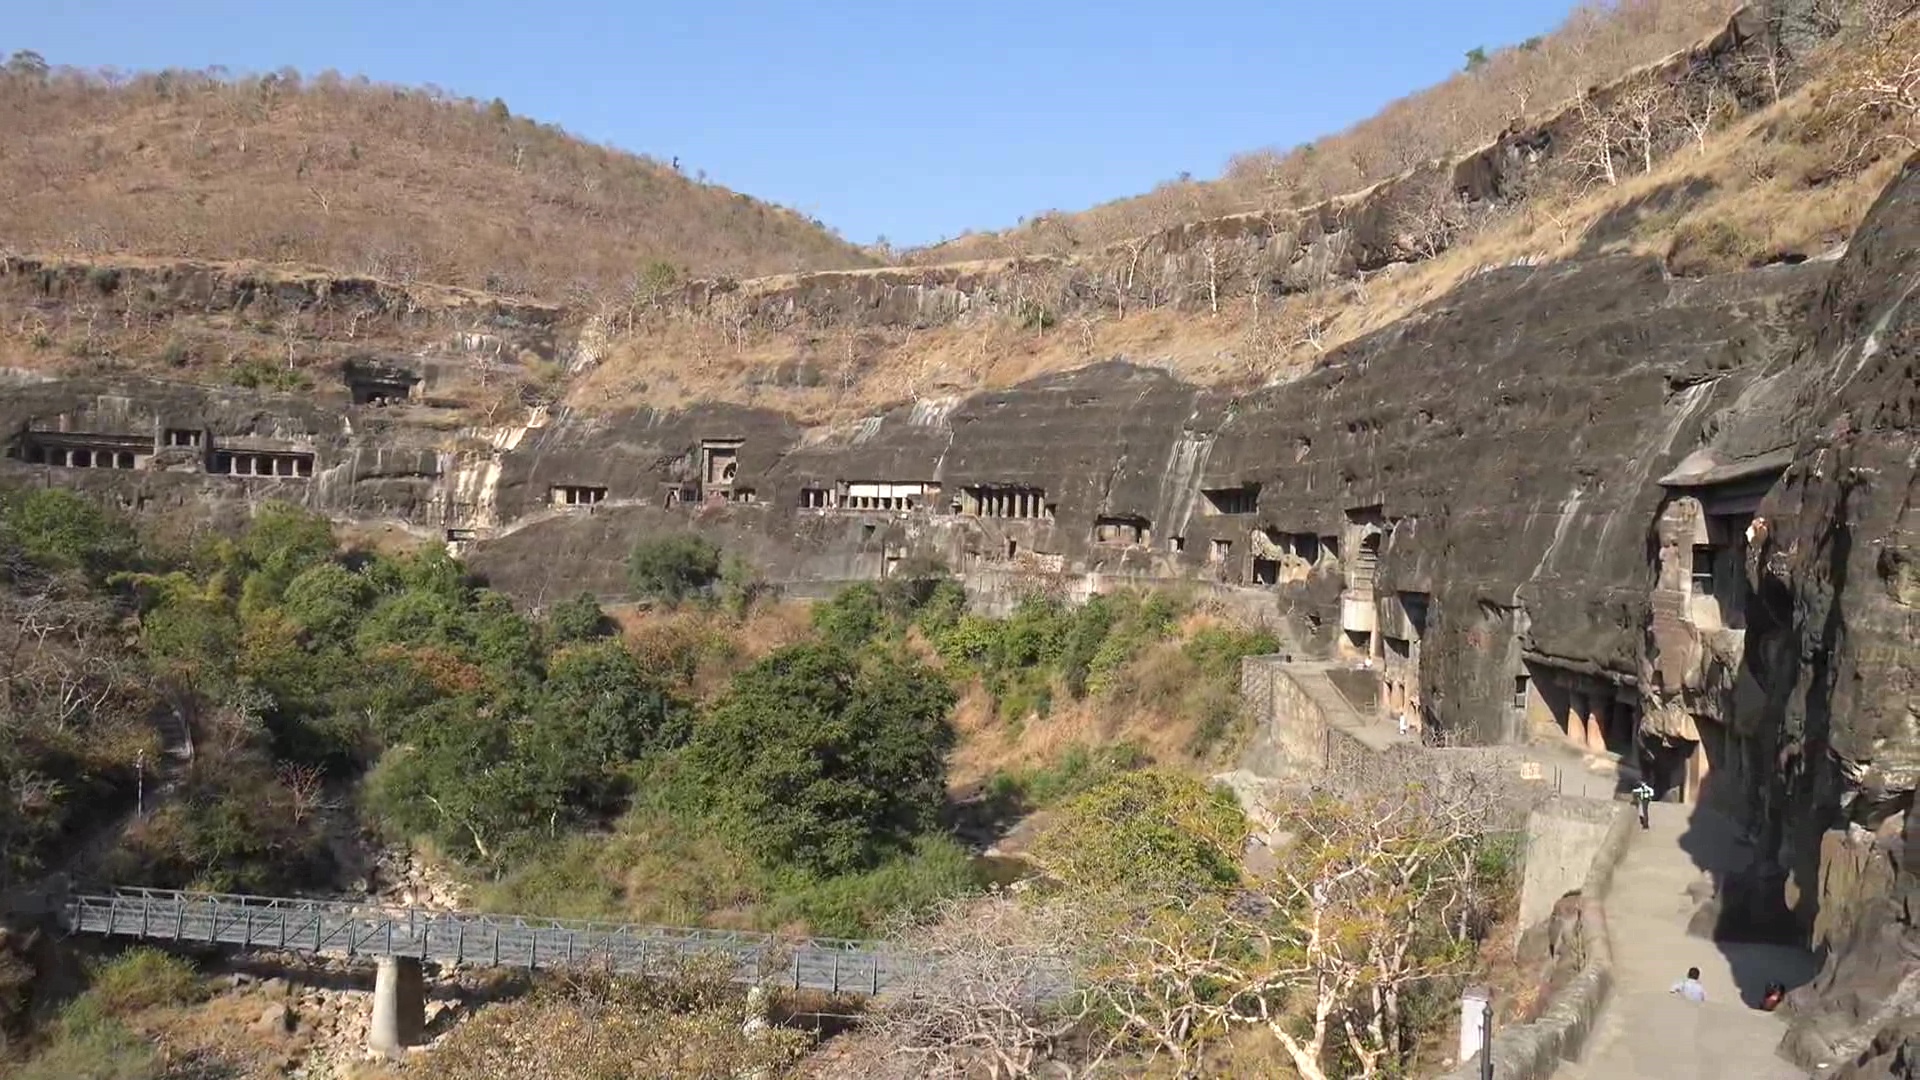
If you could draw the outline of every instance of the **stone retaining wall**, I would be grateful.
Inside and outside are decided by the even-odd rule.
[[[1550,999],[1537,1020],[1496,1032],[1493,1043],[1494,1075],[1503,1080],[1545,1080],[1553,1075],[1563,1060],[1578,1059],[1613,985],[1613,962],[1603,903],[1615,868],[1631,836],[1634,822],[1632,810],[1623,803],[1612,807],[1612,819],[1580,889],[1580,943],[1585,959],[1578,973]],[[1481,1068],[1477,1059],[1464,1062],[1444,1076],[1444,1080],[1478,1080]]]

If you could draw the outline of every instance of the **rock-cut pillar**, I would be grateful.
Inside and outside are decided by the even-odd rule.
[[[421,1043],[425,1027],[424,980],[421,960],[408,957],[386,957],[378,961],[368,1043],[370,1050],[390,1056],[399,1056],[407,1047]]]
[[[1600,694],[1589,698],[1589,709],[1586,728],[1586,749],[1591,755],[1607,755],[1606,731],[1609,723],[1612,704],[1610,697]]]

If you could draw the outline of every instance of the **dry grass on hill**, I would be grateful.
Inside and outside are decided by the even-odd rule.
[[[859,250],[803,216],[682,175],[667,164],[595,145],[488,104],[324,74],[306,80],[290,71],[257,79],[172,71],[131,77],[54,69],[18,55],[0,73],[0,235],[16,250],[87,258],[126,255],[311,264],[401,282],[430,281],[558,300],[603,299],[631,292],[656,262],[685,274],[746,276],[871,264]]]
[[[1198,673],[1183,649],[1196,633],[1211,628],[1244,629],[1239,619],[1204,605],[1183,618],[1174,636],[1148,644],[1127,663],[1116,683],[1122,691],[1075,700],[1059,687],[1047,715],[1010,720],[999,713],[991,696],[978,682],[967,687],[952,715],[959,739],[949,762],[949,788],[956,792],[974,791],[997,775],[1058,766],[1073,753],[1128,744],[1152,762],[1205,769],[1234,758],[1243,731],[1228,730],[1203,738],[1207,718],[1189,697]],[[1228,697],[1237,701],[1237,683],[1228,690]]]

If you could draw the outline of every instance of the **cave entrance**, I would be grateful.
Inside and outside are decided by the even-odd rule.
[[[1254,584],[1268,586],[1278,585],[1280,577],[1280,561],[1255,555],[1252,559],[1252,576]]]

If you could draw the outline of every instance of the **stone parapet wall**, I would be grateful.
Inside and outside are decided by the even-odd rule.
[[[1563,1061],[1578,1059],[1614,984],[1613,957],[1607,930],[1604,902],[1614,870],[1632,836],[1633,812],[1623,804],[1616,804],[1581,884],[1579,904],[1579,941],[1584,961],[1572,979],[1552,996],[1534,1021],[1496,1031],[1492,1046],[1495,1076],[1503,1080],[1548,1080]],[[1480,1062],[1461,1062],[1443,1080],[1480,1080]]]

